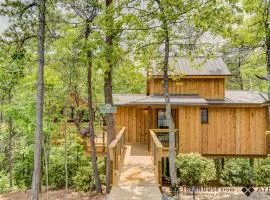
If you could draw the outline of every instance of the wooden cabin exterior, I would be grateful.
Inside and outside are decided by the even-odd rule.
[[[268,101],[265,95],[259,92],[253,91],[228,91],[225,87],[225,82],[231,75],[226,65],[221,58],[207,60],[200,68],[193,68],[191,62],[185,59],[179,59],[175,67],[174,74],[170,74],[169,89],[171,100],[173,118],[177,132],[179,153],[186,153],[197,152],[205,156],[221,157],[232,156],[263,157],[269,153],[269,140],[265,133],[268,129],[267,110]],[[150,136],[149,129],[161,129],[166,128],[165,109],[165,101],[163,95],[163,84],[162,75],[158,71],[155,71],[148,77],[147,84],[146,94],[114,94],[114,105],[118,107],[115,116],[116,126],[122,126],[126,127],[125,143],[149,143]],[[185,74],[179,81],[176,74],[177,74]],[[198,64],[201,60],[194,60]],[[163,136],[163,140],[167,140]]]

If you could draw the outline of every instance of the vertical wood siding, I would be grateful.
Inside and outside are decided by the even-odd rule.
[[[204,155],[266,155],[266,140],[265,131],[267,131],[267,107],[208,107],[209,121],[207,124],[201,124],[201,119],[200,117],[201,107],[180,107],[173,110],[175,118],[175,125],[178,130],[179,128],[180,137],[179,144],[181,153],[199,152]],[[129,107],[118,107],[117,113],[115,114],[116,126],[126,126],[126,142],[131,143],[148,143],[148,130],[151,128],[157,128],[157,108],[151,108],[151,110],[136,106],[131,106]]]
[[[180,81],[175,81],[171,79],[169,81],[169,93],[172,94],[198,94],[202,97],[206,99],[224,99],[225,95],[225,88],[224,90],[225,79],[223,78],[211,78],[191,79],[185,78]],[[156,78],[154,79],[148,80],[147,93],[151,95],[160,95],[164,94],[163,89],[163,83],[161,78]]]
[[[179,127],[181,135],[180,136],[180,152],[184,153],[193,152],[198,152],[205,155],[266,155],[266,141],[265,132],[267,129],[267,111],[266,107],[216,107],[208,107],[209,115],[209,122],[206,124],[201,124],[200,117],[200,107],[181,107],[179,110]]]

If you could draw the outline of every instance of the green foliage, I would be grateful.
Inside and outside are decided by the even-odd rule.
[[[31,186],[32,179],[33,163],[33,155],[34,151],[33,144],[22,149],[21,150],[16,156],[16,162],[14,162],[14,170],[13,168],[14,176],[14,182],[17,187],[23,189],[32,187]]]
[[[0,194],[3,193],[7,193],[9,191],[8,178],[6,174],[4,172],[0,171]]]
[[[76,172],[75,176],[72,177],[73,182],[73,186],[72,187],[77,191],[82,191],[86,192],[90,190],[94,190],[95,188],[95,183],[94,176],[92,168],[92,163],[91,165],[90,159],[84,166],[80,166]],[[98,167],[100,174],[101,181],[104,185],[105,183],[105,164],[104,160],[98,159]]]
[[[260,159],[259,158],[258,163],[256,163],[254,171],[254,181],[256,186],[269,186],[270,184],[270,157],[267,158],[262,160]]]
[[[181,154],[177,157],[176,162],[176,166],[177,168],[180,172],[180,180],[185,184],[190,186],[198,183],[203,184],[210,180],[213,180],[215,177],[215,171],[214,162],[211,160],[201,156],[201,155],[196,153],[192,153],[190,154]]]
[[[238,158],[236,159],[230,159],[225,162],[225,164],[224,168],[221,173],[221,178],[220,182],[225,185],[234,186],[251,184],[253,176],[252,169],[250,166],[249,161],[250,160],[242,158]]]
[[[88,166],[80,166],[77,171],[75,176],[72,178],[74,183],[73,186],[76,191],[85,191],[85,192],[90,190],[94,190],[95,188],[95,183],[93,175],[92,166],[90,165]]]

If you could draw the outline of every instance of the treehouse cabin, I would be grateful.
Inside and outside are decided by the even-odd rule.
[[[266,156],[269,151],[269,136],[265,135],[268,128],[267,115],[267,109],[268,101],[265,94],[255,91],[233,91],[225,89],[225,82],[231,75],[229,69],[221,58],[205,60],[196,59],[192,62],[186,59],[179,59],[175,64],[175,68],[169,77],[169,89],[173,120],[175,125],[176,143],[177,153],[184,153],[197,152],[205,156],[218,157],[236,156],[259,157]],[[163,95],[163,84],[162,73],[155,69],[148,77],[147,82],[146,94],[114,94],[114,104],[117,108],[115,115],[116,126],[122,127],[126,127],[125,134],[125,143],[139,143],[148,144],[149,151],[153,145],[157,148],[161,145],[163,149],[160,156],[163,157],[168,157],[168,128],[165,113],[165,101]]]
[[[222,58],[204,60],[196,59],[192,62],[185,59],[180,59],[175,62],[173,73],[169,74],[169,88],[172,116],[175,125],[176,153],[186,153],[197,152],[204,156],[220,158],[229,157],[266,157],[270,152],[270,132],[268,132],[267,108],[269,103],[265,94],[255,91],[233,91],[225,89],[225,81],[232,76]],[[122,158],[126,158],[126,150],[133,146],[128,152],[129,156],[122,177],[130,177],[133,172],[134,163],[130,166],[128,160],[136,160],[139,154],[141,160],[151,156],[154,166],[158,185],[162,185],[169,175],[168,168],[168,154],[169,140],[168,127],[165,112],[165,104],[162,74],[157,69],[153,69],[152,73],[147,76],[147,83],[146,94],[113,94],[113,100],[118,112],[114,113],[116,138],[111,143],[107,144],[106,127],[95,127],[95,141],[97,156],[105,156],[109,153],[111,162],[112,184],[116,184],[119,179]],[[71,93],[70,108],[69,114],[70,118],[69,122],[76,125],[76,121],[87,122],[87,102],[76,93]],[[82,126],[78,138],[82,139],[86,154],[91,155],[91,148],[87,126]],[[126,176],[125,172],[130,168],[131,172]],[[133,181],[142,179],[137,177]]]

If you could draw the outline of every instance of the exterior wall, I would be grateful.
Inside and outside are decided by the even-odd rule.
[[[117,112],[115,115],[115,122],[116,126],[125,126],[126,128],[126,132],[125,139],[127,143],[147,143],[148,139],[148,132],[149,128],[148,117],[148,111],[143,108],[139,108],[134,106],[130,107],[118,107]]]
[[[119,107],[117,108],[117,112],[115,115],[115,122],[116,126],[122,127],[125,126],[126,128],[126,139],[125,139],[127,143],[148,143],[149,128],[150,129],[158,128],[157,127],[157,109],[153,108],[135,106],[131,106],[129,107]],[[178,128],[178,117],[178,113],[174,108],[172,112],[172,113],[174,117],[175,121],[176,128]]]
[[[202,124],[200,117],[200,106],[194,107],[182,107],[174,108],[173,112],[176,128],[179,129],[179,139],[180,152],[183,153],[197,152],[207,156],[216,156],[251,155],[258,156],[266,154],[266,140],[265,131],[267,131],[267,107],[208,107],[209,118],[207,124]],[[117,113],[115,115],[116,126],[126,126],[126,143],[148,143],[148,131],[152,128],[157,128],[157,108],[132,106],[130,107],[118,107]]]
[[[180,152],[184,153],[193,152],[198,152],[204,155],[266,155],[266,141],[265,132],[267,129],[267,111],[266,107],[208,107],[209,121],[207,124],[201,124],[200,119],[200,107],[181,107],[179,110],[180,143]]]
[[[179,81],[181,82],[170,79],[169,86],[169,93],[172,94],[198,94],[202,97],[206,99],[224,99],[225,95],[225,78],[184,78]],[[147,89],[147,93],[151,95],[163,95],[163,85],[162,78],[154,78],[156,79],[152,79],[148,80]]]

